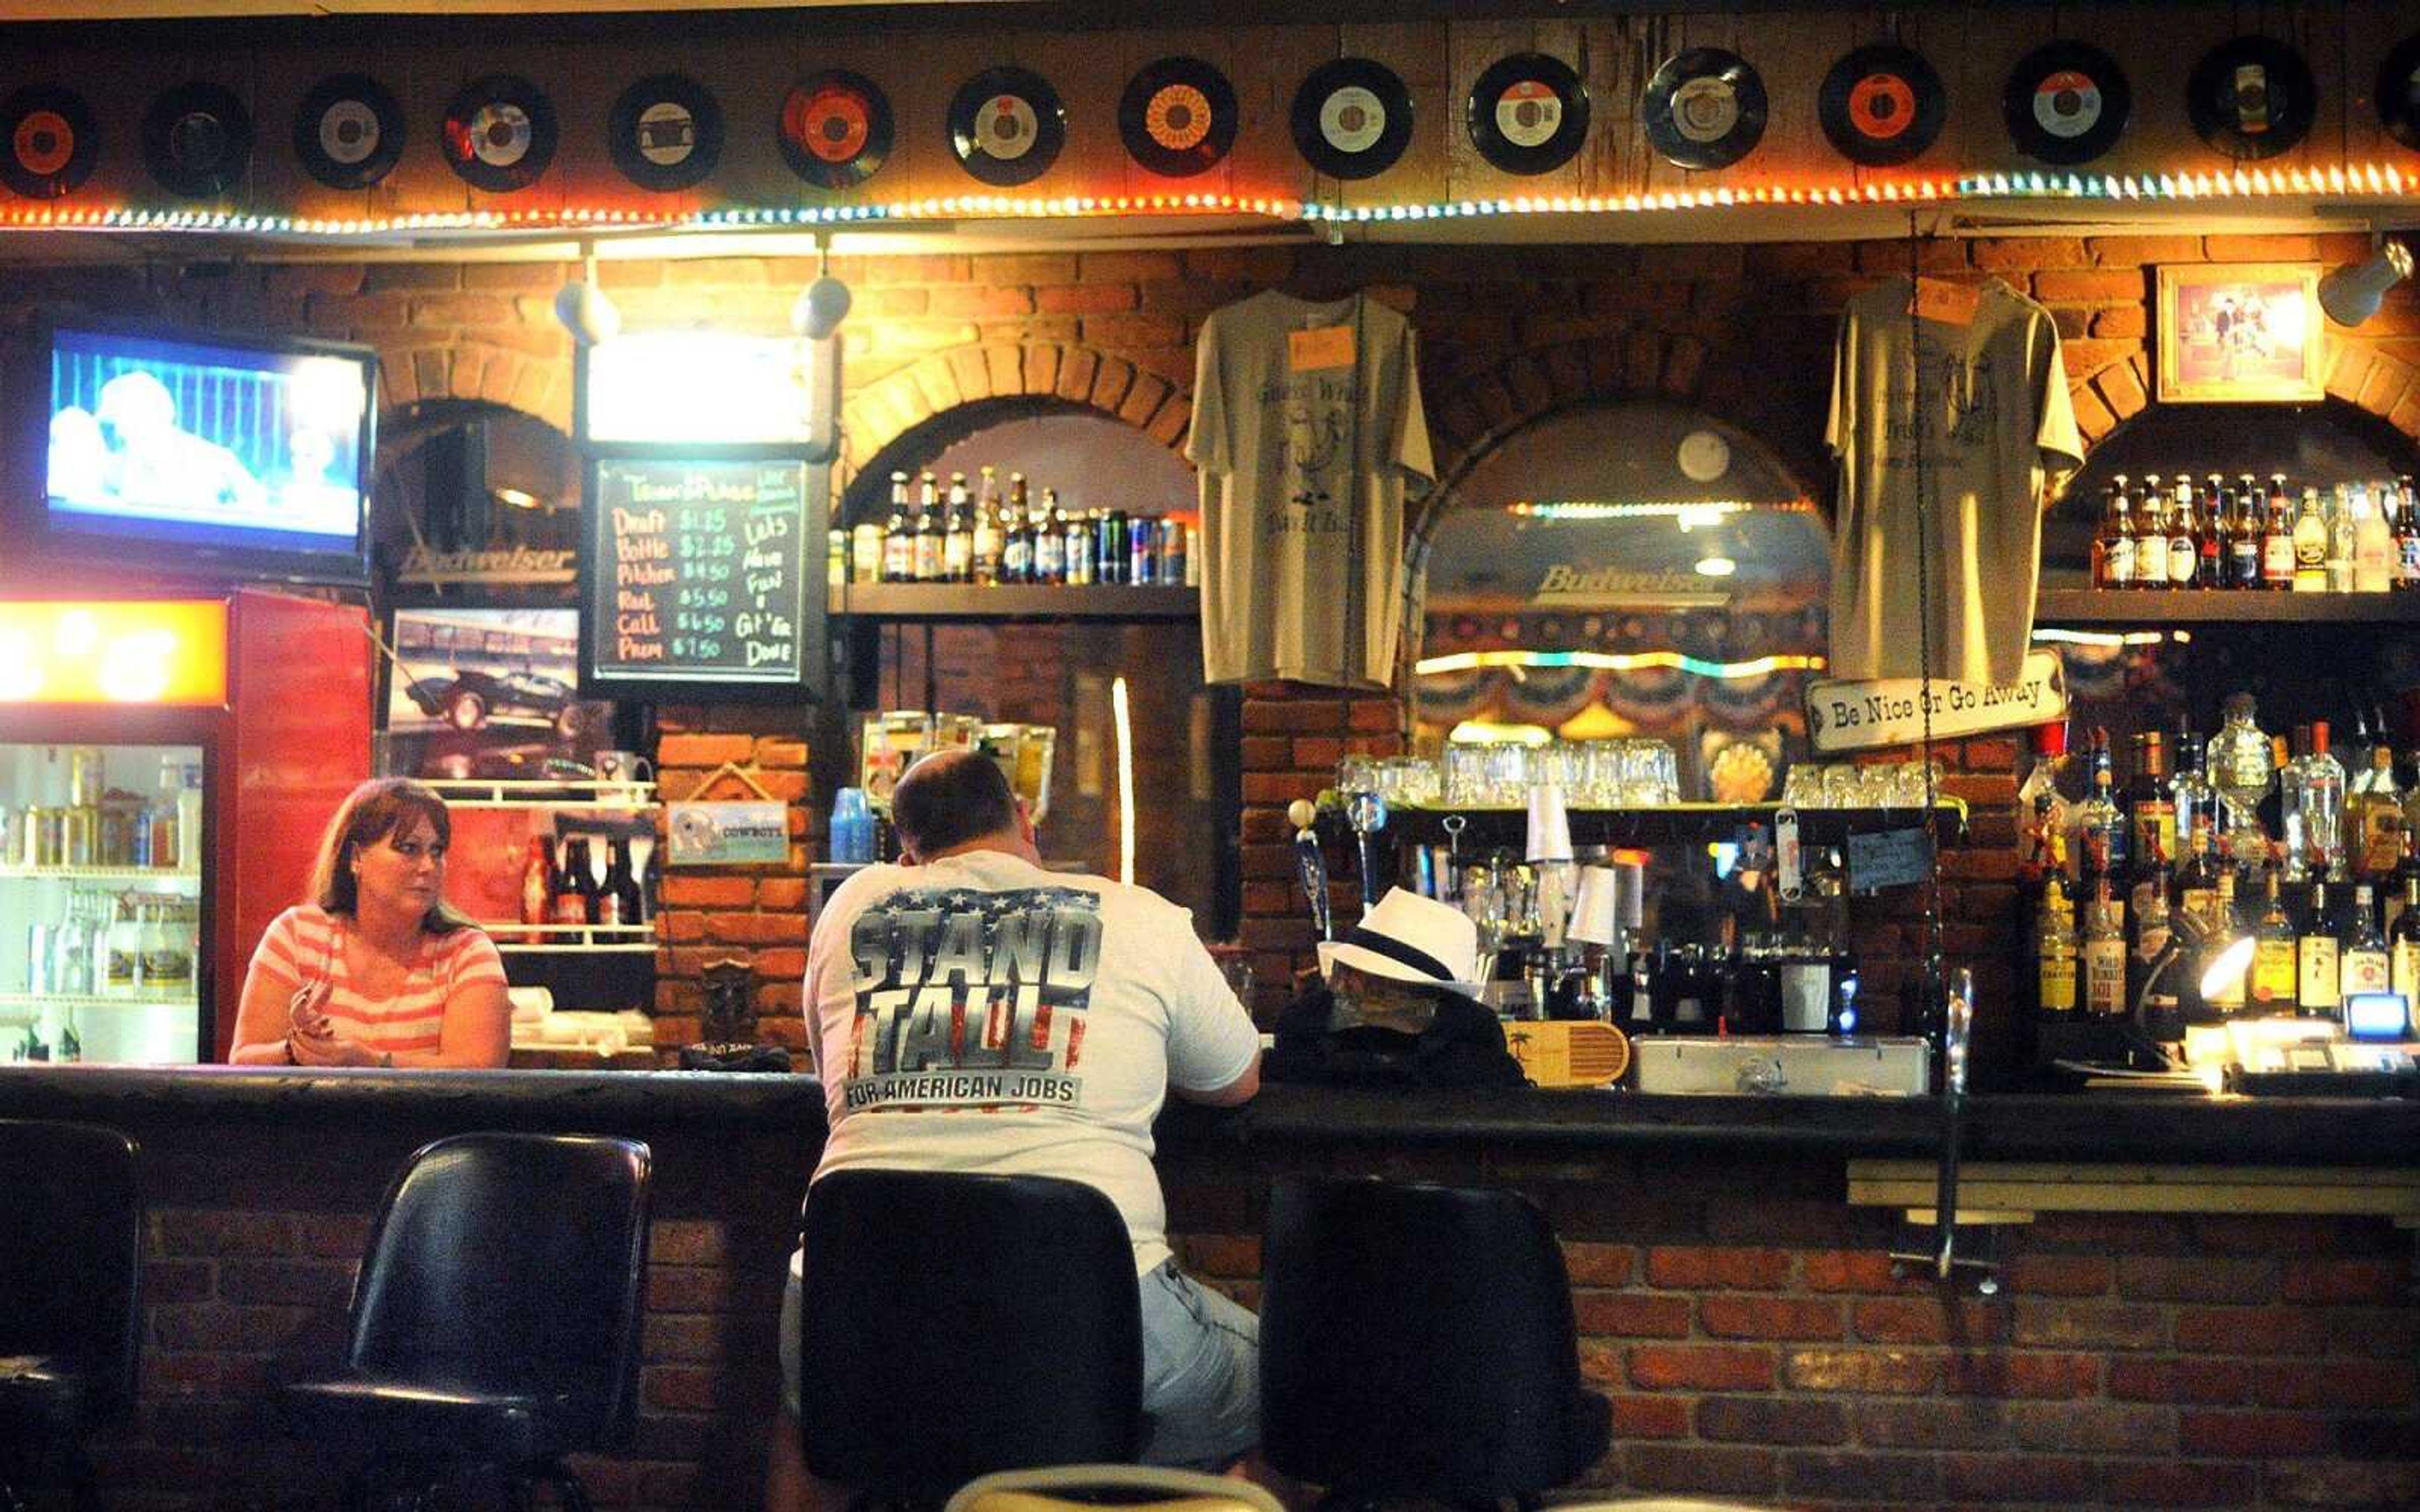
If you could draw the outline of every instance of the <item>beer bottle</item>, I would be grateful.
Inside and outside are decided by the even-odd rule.
[[[973,531],[966,475],[956,471],[951,476],[943,522],[941,579],[954,584],[973,581]]]
[[[2195,488],[2189,477],[2180,476],[2174,486],[2174,501],[2168,516],[2169,536],[2167,556],[2169,587],[2186,590],[2201,584],[2200,569],[2202,543]]]
[[[1000,579],[1002,583],[1024,584],[1033,581],[1033,538],[1028,513],[1028,494],[1026,479],[1022,471],[1013,471],[1011,475],[1008,501],[1003,529],[1002,560]]]
[[[2241,474],[2234,499],[2234,526],[2230,546],[2230,569],[2227,586],[2233,589],[2257,591],[2263,587],[2262,560],[2265,512],[2259,489],[2252,474]]]
[[[891,510],[884,526],[882,555],[882,580],[889,582],[914,581],[915,554],[914,529],[909,510],[908,489],[908,474],[903,471],[892,473],[892,500]]]
[[[2197,523],[2200,563],[2195,584],[2206,589],[2222,589],[2227,586],[2226,576],[2230,567],[2232,529],[2223,480],[2215,471],[2207,475]]]
[[[943,555],[945,528],[939,505],[937,478],[929,470],[920,474],[918,509],[913,537],[913,579],[920,582],[943,581]]]
[[[2297,592],[2325,592],[2329,586],[2329,562],[2330,532],[2318,487],[2307,486],[2303,489],[2301,505],[2293,519],[2292,533],[2294,559],[2293,589]]]
[[[993,584],[1000,580],[1002,544],[995,467],[986,463],[979,469],[981,485],[972,524],[971,563],[972,581],[981,584]]]
[[[2133,585],[2133,531],[2125,474],[2114,476],[2091,546],[2091,563],[2093,586],[2103,589],[2122,589]]]
[[[2135,539],[2134,568],[2137,587],[2164,588],[2170,586],[2168,562],[2169,535],[2166,506],[2160,474],[2149,474],[2135,512]]]
[[[1046,487],[1032,523],[1033,541],[1035,580],[1048,584],[1063,584],[1066,580],[1065,521],[1058,504],[1055,488]]]

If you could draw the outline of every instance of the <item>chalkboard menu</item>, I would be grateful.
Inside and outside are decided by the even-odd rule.
[[[719,699],[799,692],[822,643],[821,604],[809,604],[809,563],[821,562],[821,512],[809,506],[825,470],[792,459],[684,459],[654,455],[594,458],[582,567],[582,676],[583,689],[610,696],[661,699],[684,694]]]

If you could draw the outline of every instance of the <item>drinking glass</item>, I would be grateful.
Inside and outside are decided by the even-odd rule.
[[[1805,762],[1792,764],[1785,778],[1780,802],[1785,806],[1795,808],[1822,807],[1824,768],[1822,764]]]
[[[1391,806],[1434,807],[1441,790],[1436,763],[1421,757],[1395,757],[1379,763],[1377,775],[1378,792]]]
[[[1443,794],[1448,806],[1456,808],[1481,805],[1491,801],[1488,795],[1489,747],[1467,743],[1453,743],[1447,746],[1443,754]]]
[[[1366,755],[1347,755],[1340,761],[1336,769],[1335,785],[1338,792],[1345,795],[1380,793],[1379,764],[1375,758]]]

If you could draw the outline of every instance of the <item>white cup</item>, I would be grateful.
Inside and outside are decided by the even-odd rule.
[[[652,779],[652,765],[644,756],[634,751],[619,750],[600,750],[596,753],[595,765],[598,779],[610,782],[639,782]]]
[[[1531,861],[1567,862],[1575,858],[1564,793],[1559,785],[1544,782],[1528,788],[1528,831],[1525,858]]]

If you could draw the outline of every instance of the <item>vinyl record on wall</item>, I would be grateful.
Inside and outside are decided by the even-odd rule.
[[[1646,132],[1651,143],[1665,159],[1686,169],[1714,169],[1728,166],[1746,157],[1760,142],[1768,119],[1767,97],[1759,73],[1739,55],[1721,49],[1699,48],[1684,51],[1663,63],[1650,81],[1643,100]]]
[[[15,90],[0,105],[0,138],[5,138],[6,151],[0,153],[0,179],[18,194],[36,199],[57,199],[73,193],[89,177],[99,155],[99,126],[91,110],[77,94],[48,85],[31,85]]]
[[[2389,53],[2377,79],[2375,98],[2382,123],[2392,138],[2406,147],[2420,151],[2420,32],[2401,41]]]
[[[2187,114],[2196,133],[2213,149],[2239,160],[2262,160],[2288,151],[2304,140],[2316,121],[2317,89],[2310,68],[2290,46],[2265,37],[2246,36],[2223,43],[2207,54],[2195,68],[2187,83]]]
[[[1532,53],[1503,57],[1480,74],[1466,100],[1466,120],[1471,143],[1487,162],[1503,172],[1524,176],[1546,173],[1568,162],[1581,147],[1590,121],[1590,98],[1579,77],[1566,63],[1549,55]]]
[[[399,160],[405,145],[407,125],[393,93],[365,74],[341,74],[323,79],[306,95],[296,112],[292,147],[306,174],[319,184],[341,191],[367,188],[383,178]]]
[[[1947,96],[1935,69],[1914,51],[1895,44],[1873,44],[1854,51],[1838,60],[1825,75],[1819,92],[1819,119],[1827,137],[1842,155],[1860,164],[1884,167],[1910,161],[1933,144],[1947,120]]]
[[[792,86],[783,99],[779,118],[779,142],[786,164],[801,178],[827,189],[847,189],[864,181],[883,165],[893,145],[894,124],[891,107],[883,92],[869,80],[849,70],[830,69],[811,75]]]
[[[1118,110],[1119,131],[1128,153],[1146,170],[1171,177],[1199,175],[1224,159],[1233,147],[1240,116],[1234,91],[1226,77],[1208,63],[1189,57],[1173,56],[1159,59],[1138,71],[1124,88]]]
[[[1047,172],[1065,144],[1064,115],[1058,97],[1047,81],[1029,70],[1012,66],[988,69],[967,81],[954,96],[948,113],[949,145],[958,162],[971,177],[996,187],[1014,187],[1031,182]]]
[[[251,120],[242,101],[227,87],[197,80],[170,88],[155,98],[141,122],[144,162],[156,180],[172,193],[186,197],[211,197],[225,193],[243,178],[254,141]]]
[[[477,80],[457,95],[445,113],[440,140],[442,155],[458,176],[478,189],[509,193],[535,184],[551,162],[558,141],[555,113],[547,97],[529,82],[517,76],[499,74]]]
[[[712,92],[683,75],[665,73],[644,78],[619,94],[609,114],[607,131],[609,151],[618,170],[638,187],[658,192],[672,192],[689,188],[705,180],[719,163],[724,138],[723,116]]]
[[[1299,153],[1318,171],[1343,179],[1364,179],[1383,172],[1398,161],[1410,141],[1413,100],[1398,75],[1382,65],[1365,58],[1342,58],[1316,68],[1297,89],[1289,111],[1292,133]]]
[[[2019,150],[2039,161],[2060,165],[2079,165],[2100,157],[2119,140],[2131,113],[2131,88],[2122,69],[2106,53],[2079,41],[2060,40],[2035,50],[2015,65],[2005,85],[2003,102],[2008,131]]]

